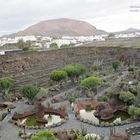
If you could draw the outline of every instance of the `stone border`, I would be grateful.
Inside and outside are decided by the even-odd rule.
[[[127,120],[117,123],[116,123],[102,122],[101,124],[97,124],[94,122],[81,118],[79,114],[77,117],[76,115],[77,120],[78,120],[84,123],[89,123],[87,124],[99,127],[107,127],[116,126],[120,126],[128,124],[130,124],[130,122],[131,121]]]
[[[129,135],[140,135],[140,130],[137,132],[133,132],[129,129],[133,129],[134,127],[134,129],[140,127],[140,126],[131,126],[133,127],[126,128],[125,132],[126,131]]]

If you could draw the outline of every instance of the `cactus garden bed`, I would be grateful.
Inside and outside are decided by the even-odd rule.
[[[25,124],[27,126],[42,126],[46,127],[51,126],[55,124],[57,124],[63,121],[65,119],[61,117],[58,115],[50,114],[46,114],[45,113],[44,118],[46,118],[48,122],[46,123],[42,123],[38,122],[35,115],[31,116],[28,117],[22,120],[20,120],[21,124]]]
[[[68,130],[56,131],[56,132],[48,130],[42,131],[40,131],[36,133],[31,136],[31,140],[42,140],[40,139],[47,140],[102,140],[102,137],[96,134],[92,133],[87,133],[87,132],[83,130],[81,131],[82,130],[78,130],[70,129],[72,130]]]
[[[105,126],[113,125],[111,124],[116,125],[114,124],[118,125],[116,124],[120,125],[129,122],[127,121],[130,117],[129,114],[125,112],[119,111],[118,111],[115,113],[113,118],[108,120],[102,120],[98,118],[95,116],[94,117],[94,112],[96,112],[96,110],[87,111],[85,110],[80,110],[80,114],[79,119],[83,121],[84,123],[84,121],[88,123],[90,123],[94,125],[102,126],[102,124],[108,124]]]

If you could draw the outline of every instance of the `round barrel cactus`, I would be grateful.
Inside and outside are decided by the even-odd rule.
[[[101,140],[101,137],[98,135],[93,133],[91,134],[87,134],[84,138],[84,140]]]

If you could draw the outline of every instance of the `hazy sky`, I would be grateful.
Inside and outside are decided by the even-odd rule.
[[[84,20],[89,22],[96,27],[107,31],[117,31],[129,28],[130,27],[140,28],[140,0],[0,0],[0,35],[1,35],[18,31],[23,29],[29,26],[42,20],[52,19],[59,18],[68,18]],[[137,8],[130,8],[130,6],[137,6]],[[129,10],[138,10],[134,12],[133,12]]]

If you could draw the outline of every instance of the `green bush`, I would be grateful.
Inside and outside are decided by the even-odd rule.
[[[30,85],[27,85],[23,86],[20,90],[21,94],[26,97],[31,101],[32,101],[39,91],[39,88],[36,86]]]
[[[94,63],[92,67],[94,71],[97,71],[99,69],[99,65],[95,64]]]
[[[133,66],[129,66],[128,71],[130,72],[134,72],[134,68],[135,69]]]
[[[108,96],[104,95],[103,95],[99,97],[99,101],[107,102],[108,100]]]
[[[102,84],[102,79],[97,77],[91,76],[92,77],[85,78],[85,79],[81,81],[81,86],[85,87],[86,88],[90,89],[94,87],[98,86]]]
[[[128,111],[129,115],[131,115],[133,117],[139,117],[140,115],[140,107],[137,107],[133,105],[132,105],[128,107]]]
[[[74,78],[78,78],[85,73],[85,67],[83,65],[79,64],[68,64],[70,65],[66,65],[64,68],[64,71],[66,71],[69,78],[73,79]]]
[[[57,43],[52,43],[51,45],[50,43],[50,48],[55,48],[53,49],[57,48],[58,48],[58,47]]]
[[[121,81],[119,84],[121,88],[125,85],[129,84],[125,81]]]
[[[37,122],[36,116],[34,115],[32,116],[27,117],[27,118],[25,122],[26,125],[29,126],[40,126],[44,124]]]
[[[98,85],[99,87],[102,83],[102,79],[97,77],[91,76],[92,77],[85,78],[85,79],[81,81],[81,86],[85,88],[86,89],[88,89],[90,94],[93,93],[93,88],[97,88]],[[93,97],[93,96],[92,95],[92,97]]]
[[[25,47],[24,46],[23,51],[33,51],[33,47]]]
[[[55,70],[51,72],[50,79],[54,81],[59,82],[65,79],[66,79],[67,75],[67,73],[63,70]]]
[[[111,89],[105,93],[108,98],[109,98],[113,97],[116,93],[117,92],[113,89]]]
[[[33,50],[33,46],[31,41],[26,41],[25,43],[23,39],[19,39],[17,43],[18,48],[22,49],[24,51],[32,51]]]
[[[76,131],[77,140],[84,140],[84,137],[81,131],[79,130]]]
[[[111,63],[113,68],[115,70],[115,72],[118,68],[120,64],[120,61],[119,60],[115,60]]]
[[[12,101],[12,100],[14,96],[11,92],[5,92],[4,96],[2,97],[7,101]]]
[[[99,59],[95,60],[93,65],[92,66],[92,67],[94,71],[101,70],[101,67],[103,63],[103,60],[97,60]]]
[[[69,97],[69,101],[70,103],[74,103],[76,99],[77,98],[73,95]]]
[[[61,48],[67,48],[71,47],[70,43],[68,46],[68,44],[64,44],[59,47]]]
[[[48,130],[43,130],[45,131],[40,131],[35,134],[31,137],[31,140],[60,140],[54,136],[53,132]]]
[[[5,78],[0,78],[0,89],[4,90],[5,93],[8,93],[11,87],[15,84],[15,80],[11,78],[7,77],[3,77]]]
[[[134,102],[136,99],[136,97],[134,96],[135,95],[128,91],[127,92],[123,91],[120,93],[119,99],[125,102],[126,103],[130,104],[134,103]]]
[[[43,88],[41,87],[38,93],[38,94],[43,95],[44,95],[44,96],[48,94],[48,88]]]

